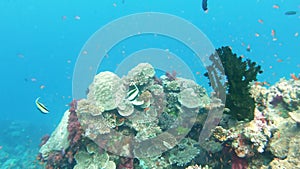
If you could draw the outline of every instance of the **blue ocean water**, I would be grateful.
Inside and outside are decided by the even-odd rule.
[[[0,69],[2,79],[0,84],[1,96],[1,134],[0,143],[1,149],[12,153],[17,150],[10,150],[16,145],[26,145],[18,149],[24,152],[28,143],[30,148],[35,147],[37,152],[41,136],[52,131],[60,120],[64,111],[68,108],[68,103],[72,102],[72,77],[77,57],[82,47],[92,34],[100,28],[114,20],[127,15],[145,12],[158,12],[172,14],[187,20],[199,28],[210,40],[216,48],[227,45],[232,47],[233,51],[239,55],[243,55],[262,66],[264,73],[258,76],[260,81],[266,81],[272,85],[282,77],[289,78],[291,73],[299,74],[300,62],[299,52],[300,38],[300,0],[287,1],[283,0],[266,1],[262,0],[246,0],[242,1],[230,0],[225,1],[219,0],[208,0],[208,13],[202,10],[200,0],[183,1],[179,0],[97,0],[85,1],[75,0],[71,1],[67,0],[38,1],[34,0],[1,0],[0,5],[0,54],[1,58]],[[114,70],[120,62],[119,56],[125,57],[136,50],[145,47],[168,48],[181,56],[186,62],[190,61],[190,51],[184,51],[185,47],[179,46],[180,44],[171,40],[160,38],[154,41],[151,37],[144,36],[142,42],[139,38],[122,42],[122,44],[112,49],[105,65],[98,70]],[[41,97],[41,101],[50,109],[50,113],[45,115],[37,110],[34,102],[37,97]],[[192,68],[194,72],[200,71],[201,75],[205,73],[202,66]],[[197,80],[201,83],[206,84],[208,79],[200,75]],[[285,11],[296,11],[296,15],[285,15]],[[21,133],[10,134],[17,129]],[[10,156],[22,157],[16,153]],[[126,53],[121,49],[126,45]],[[250,52],[246,50],[249,44]]]

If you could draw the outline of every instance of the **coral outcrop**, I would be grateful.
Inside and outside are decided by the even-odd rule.
[[[217,51],[225,65],[232,61],[232,65],[224,68],[227,73],[229,103],[223,104],[219,94],[214,92],[209,98],[205,89],[191,80],[176,77],[176,73],[167,73],[159,78],[155,76],[154,68],[148,63],[139,64],[125,76],[121,78],[111,72],[102,72],[97,75],[90,86],[87,98],[72,102],[70,110],[66,111],[60,123],[49,139],[43,138],[38,159],[45,163],[45,168],[73,168],[138,169],[145,169],[154,168],[158,169],[179,168],[197,169],[202,168],[259,168],[263,169],[270,168],[299,168],[300,161],[299,146],[300,142],[299,131],[300,85],[297,79],[286,80],[282,79],[274,85],[267,88],[261,83],[251,81],[256,80],[256,76],[260,71],[260,67],[248,60],[243,62],[241,58],[237,58],[227,46]],[[223,112],[226,105],[225,111],[231,113],[221,116],[219,109]],[[235,68],[236,78],[233,73]],[[237,94],[238,89],[241,94]]]

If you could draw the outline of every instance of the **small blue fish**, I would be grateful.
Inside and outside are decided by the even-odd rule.
[[[49,112],[48,108],[43,104],[39,102],[40,97],[38,97],[35,101],[35,103],[37,107],[37,108],[40,112],[44,114],[48,114]]]
[[[206,11],[208,10],[207,4],[207,0],[202,0],[202,8],[205,12]]]
[[[286,10],[285,15],[294,15],[298,13],[295,11],[287,11]]]

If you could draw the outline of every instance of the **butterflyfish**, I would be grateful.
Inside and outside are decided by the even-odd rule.
[[[40,97],[38,97],[35,101],[35,103],[37,107],[37,108],[41,113],[48,114],[49,112],[48,108],[43,104],[40,102],[39,101]]]

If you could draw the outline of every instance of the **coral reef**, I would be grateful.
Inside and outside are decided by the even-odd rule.
[[[41,161],[47,162],[47,165],[54,167],[59,164],[63,165],[67,162],[71,166],[75,168],[116,168],[120,169],[124,168],[128,169],[137,166],[145,168],[164,168],[174,166],[182,167],[186,166],[199,154],[200,150],[199,144],[194,140],[190,138],[184,138],[192,127],[198,114],[200,109],[204,109],[211,102],[204,88],[195,83],[194,81],[176,77],[175,73],[160,77],[161,83],[156,83],[154,76],[155,74],[154,68],[149,63],[141,63],[128,72],[128,75],[121,78],[110,72],[102,72],[95,76],[92,84],[90,84],[87,98],[76,101],[74,100],[70,105],[69,115],[66,115],[63,129],[67,132],[66,137],[69,144],[61,149],[56,149],[50,148],[51,159],[42,158]],[[121,156],[113,156],[107,152],[119,155]],[[185,156],[187,152],[190,156]],[[137,163],[133,158],[137,158]],[[51,135],[49,140],[53,139]],[[64,153],[60,153],[63,149]]]
[[[243,62],[241,58],[237,58],[227,46],[217,51],[223,64],[234,63],[224,69],[227,73],[229,102],[224,105],[219,93],[213,93],[209,98],[205,89],[191,80],[176,77],[175,73],[163,75],[159,79],[155,77],[154,67],[147,63],[143,63],[136,66],[125,76],[121,78],[110,72],[102,72],[98,74],[90,85],[87,98],[72,102],[69,109],[65,114],[57,128],[51,135],[49,139],[45,137],[42,141],[38,158],[41,162],[45,162],[44,167],[49,168],[69,168],[146,169],[152,168],[161,169],[173,169],[186,168],[190,169],[209,168],[232,168],[236,169],[251,168],[278,168],[279,165],[285,168],[299,168],[300,160],[298,144],[300,143],[299,130],[300,87],[299,80],[294,79],[288,80],[282,79],[274,85],[267,88],[259,83],[250,81],[256,80],[256,76],[260,71],[260,67],[248,60]],[[231,115],[225,114],[221,116],[224,109]],[[238,72],[236,77],[232,77],[234,72]],[[239,89],[242,93],[240,95],[236,93]],[[214,87],[222,87],[221,83]]]
[[[298,100],[299,81],[294,79],[287,80],[282,79],[274,85],[267,88],[261,83],[252,83],[250,89],[251,95],[255,101],[255,108],[253,113],[254,119],[248,122],[244,121],[239,122],[232,119],[227,119],[227,122],[222,122],[222,126],[216,127],[212,132],[211,140],[217,141],[223,144],[225,149],[226,145],[232,148],[232,155],[231,164],[232,168],[279,168],[295,168],[299,167],[299,148],[295,146],[300,143],[300,138],[297,133],[300,131],[298,118],[299,114],[299,98]],[[286,115],[283,115],[284,111]]]

